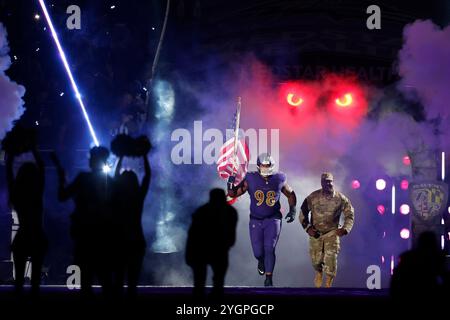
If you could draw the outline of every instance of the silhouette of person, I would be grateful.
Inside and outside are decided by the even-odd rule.
[[[19,294],[23,291],[25,267],[27,258],[31,257],[32,269],[31,281],[32,289],[32,294],[38,294],[41,277],[41,270],[47,246],[47,239],[43,230],[43,197],[45,178],[44,164],[37,149],[33,147],[32,152],[36,163],[30,162],[25,162],[18,170],[16,177],[14,177],[13,170],[14,154],[7,154],[6,163],[6,174],[9,193],[9,199],[10,203],[17,214],[19,222],[19,228],[12,244],[12,251],[14,260],[15,272],[15,289]]]
[[[400,256],[400,262],[394,270],[391,280],[390,292],[392,297],[396,299],[416,299],[429,298],[433,299],[439,297],[443,291],[443,286],[446,274],[445,265],[445,255],[441,249],[436,235],[430,231],[425,231],[419,235],[416,248],[404,253]]]
[[[192,222],[188,234],[186,249],[186,263],[193,269],[194,283],[194,297],[202,299],[205,294],[205,285],[207,273],[207,266],[210,265],[213,272],[213,285],[212,296],[219,299],[223,294],[223,289],[224,281],[228,266],[228,254],[229,250],[235,243],[237,219],[237,211],[226,202],[226,195],[224,190],[220,189],[211,189],[209,202],[197,209],[192,216]]]
[[[112,248],[114,248],[113,257],[113,270],[114,272],[113,281],[116,293],[120,295],[123,293],[123,289],[125,277],[127,277],[128,287],[127,293],[130,298],[135,298],[137,291],[137,285],[146,248],[146,243],[141,223],[144,203],[145,198],[149,187],[151,176],[151,170],[147,156],[143,155],[145,175],[140,186],[136,172],[128,170],[120,173],[123,157],[120,157],[116,167],[114,179],[113,204],[112,231],[114,238]]]
[[[109,150],[104,147],[93,147],[90,151],[89,164],[91,171],[79,173],[70,184],[66,185],[64,170],[55,154],[52,157],[58,170],[59,184],[58,196],[60,201],[65,201],[73,197],[76,206],[71,216],[71,224],[70,231],[74,246],[74,261],[81,269],[81,291],[84,296],[90,296],[92,292],[92,286],[95,275],[102,286],[103,294],[109,294],[111,289],[111,278],[108,253],[110,221],[111,217],[111,196],[113,179],[106,174],[103,169],[109,156]]]

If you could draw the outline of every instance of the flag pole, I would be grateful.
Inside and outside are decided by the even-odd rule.
[[[233,157],[232,159],[234,167],[237,171],[237,162],[236,160],[237,156],[237,152],[239,133],[240,122],[241,102],[241,97],[239,96],[237,100],[237,105],[236,118],[235,125],[234,140],[234,144]],[[229,189],[233,188],[234,182],[235,173],[233,172],[229,179],[227,183]]]
[[[233,160],[234,169],[238,170],[236,158],[237,158],[237,151],[239,140],[239,128],[241,120],[241,97],[238,97],[237,101],[236,120],[234,131],[234,146],[233,155],[232,162]],[[233,172],[230,178],[233,177],[232,181],[229,179],[227,183],[227,188],[229,189],[233,188],[234,182],[234,178],[237,174]],[[236,201],[235,199],[233,202]]]
[[[236,122],[235,128],[234,139],[234,159],[236,159],[237,153],[238,142],[239,136],[240,120],[241,104],[241,97],[239,96],[237,100]]]

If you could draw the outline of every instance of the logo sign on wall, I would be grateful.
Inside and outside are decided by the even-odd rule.
[[[419,223],[434,225],[435,224],[441,224],[442,216],[447,207],[448,193],[448,187],[446,183],[437,181],[430,182],[412,183],[409,188],[410,192],[409,193],[410,199],[413,206],[413,220]]]

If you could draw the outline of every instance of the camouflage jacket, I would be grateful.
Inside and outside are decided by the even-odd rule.
[[[336,229],[339,228],[339,221],[342,212],[344,216],[344,221],[343,228],[349,233],[353,227],[354,221],[354,209],[349,199],[338,191],[334,191],[332,196],[328,196],[323,193],[321,188],[310,194],[304,201],[301,207],[301,211],[299,216],[300,222],[305,230],[310,226],[314,226],[319,232],[323,234]]]

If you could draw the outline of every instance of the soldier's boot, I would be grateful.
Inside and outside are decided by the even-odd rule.
[[[330,288],[331,287],[333,283],[334,277],[329,275],[326,275],[325,282],[325,286],[326,288]]]
[[[320,288],[322,286],[323,278],[323,273],[321,272],[316,271],[315,277],[314,280],[314,284],[316,288]]]

